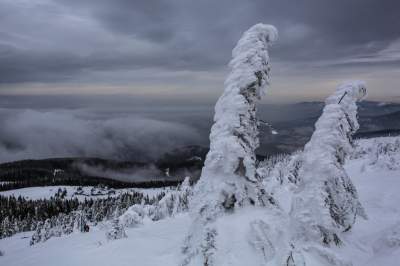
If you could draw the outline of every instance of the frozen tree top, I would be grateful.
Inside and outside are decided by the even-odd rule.
[[[327,98],[326,103],[327,104],[337,103],[338,104],[343,104],[341,105],[351,102],[355,102],[363,100],[366,96],[367,93],[366,88],[365,82],[361,81],[351,81],[342,84],[338,86],[334,94],[333,94]]]
[[[326,99],[326,104],[327,106],[332,104],[336,105],[340,105],[341,109],[345,112],[349,119],[353,127],[351,131],[353,134],[359,127],[356,116],[357,114],[357,109],[356,102],[361,101],[366,97],[367,93],[366,87],[364,81],[351,81],[342,84],[338,86],[334,94]]]
[[[269,69],[268,64],[269,58],[267,48],[272,42],[276,41],[278,37],[278,33],[275,27],[271,25],[266,25],[261,23],[253,26],[243,34],[243,35],[232,52],[232,59],[229,64],[231,72],[225,82],[226,89],[233,88],[243,88],[254,82],[258,82],[261,90],[260,89],[257,93],[260,97],[269,81]]]
[[[254,151],[258,146],[258,136],[257,124],[255,115],[256,107],[256,101],[260,99],[263,94],[266,87],[269,83],[269,74],[270,70],[269,61],[268,48],[272,42],[276,40],[278,33],[274,26],[262,24],[256,24],[244,33],[233,50],[232,55],[232,59],[229,64],[231,70],[225,82],[225,89],[218,101],[215,108],[214,124],[211,131],[210,138],[210,152],[207,158],[205,170],[218,169],[227,174],[233,174],[238,167],[238,158],[242,158],[245,168],[246,176],[250,179],[254,179]]]
[[[356,103],[364,99],[367,93],[365,83],[361,81],[351,81],[339,85],[334,93],[326,99],[326,105],[320,118],[316,124],[316,129],[310,141],[306,146],[306,150],[315,150],[316,146],[323,146],[320,152],[331,152],[326,147],[331,147],[335,150],[338,146],[333,145],[334,141],[339,143],[335,143],[343,148],[348,147],[350,143],[349,134],[351,135],[360,128],[357,119],[357,107]]]

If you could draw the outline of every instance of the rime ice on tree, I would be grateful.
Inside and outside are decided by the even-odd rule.
[[[111,229],[106,232],[106,236],[108,240],[114,240],[124,238],[128,237],[127,236],[125,232],[124,227],[121,223],[120,225],[119,219],[116,217],[115,217],[112,222]]]
[[[259,146],[258,131],[258,122],[256,118],[256,103],[264,94],[270,79],[270,71],[268,49],[271,43],[277,39],[277,31],[272,25],[257,24],[245,32],[233,50],[230,65],[231,70],[225,82],[225,89],[218,101],[215,108],[214,124],[211,129],[210,140],[210,147],[200,179],[195,188],[193,202],[191,207],[195,220],[193,224],[193,231],[189,236],[184,251],[187,255],[187,259],[184,264],[188,264],[193,256],[201,253],[202,259],[206,265],[212,265],[212,254],[215,247],[214,238],[217,233],[210,224],[221,214],[232,211],[238,207],[249,205],[263,205],[268,204],[268,197],[260,187],[255,164],[255,149]]]
[[[357,107],[356,102],[362,100],[366,95],[366,89],[364,83],[357,81],[340,85],[334,94],[327,98],[325,107],[321,116],[315,124],[315,130],[310,140],[305,146],[302,156],[302,166],[299,173],[299,184],[292,203],[291,217],[294,223],[295,238],[299,246],[305,247],[309,243],[320,243],[326,246],[333,244],[341,244],[340,234],[351,229],[358,215],[365,217],[364,211],[358,199],[357,191],[343,167],[345,159],[352,149],[352,135],[358,130],[359,126],[357,119]]]
[[[269,57],[267,50],[271,42],[277,39],[277,32],[275,28],[269,25],[257,24],[244,33],[233,51],[233,58],[229,64],[231,71],[226,80],[224,92],[217,102],[215,109],[214,124],[211,129],[210,140],[210,150],[207,156],[200,180],[196,187],[194,203],[198,208],[220,208],[222,212],[238,206],[249,204],[262,204],[260,194],[257,187],[258,179],[256,174],[255,159],[255,149],[259,146],[258,131],[258,123],[256,117],[256,103],[260,99],[269,83],[270,75]]]

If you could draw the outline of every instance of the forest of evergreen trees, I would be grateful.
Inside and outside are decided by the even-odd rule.
[[[99,199],[94,199],[90,198],[79,202],[77,198],[69,199],[63,199],[64,191],[60,190],[55,196],[48,199],[31,200],[20,197],[8,196],[10,197],[0,196],[0,238],[8,237],[20,232],[45,229],[48,231],[53,228],[57,228],[57,230],[52,230],[53,234],[61,233],[66,234],[76,227],[82,231],[82,225],[87,223],[94,224],[104,220],[109,220],[125,211],[130,206],[136,204],[152,204],[160,200],[165,195],[164,191],[153,197],[137,192],[124,193],[115,197],[110,197]]]
[[[49,178],[43,177],[31,179],[27,178],[22,178],[18,180],[10,181],[2,181],[0,176],[0,191],[4,191],[22,188],[26,187],[47,186],[96,186],[100,184],[105,185],[109,187],[118,189],[123,188],[160,188],[164,187],[175,186],[179,184],[182,180],[169,180],[165,179],[144,181],[138,182],[124,182],[115,180],[107,179],[93,178],[93,177],[77,179],[78,178],[68,178],[60,179],[48,177]]]

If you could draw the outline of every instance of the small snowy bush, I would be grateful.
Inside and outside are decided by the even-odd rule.
[[[114,218],[111,225],[111,228],[106,232],[106,236],[107,240],[115,240],[123,238],[126,238],[127,236],[124,229],[124,226],[121,224],[120,223],[118,218]]]
[[[125,227],[135,227],[143,223],[143,217],[138,214],[137,212],[133,211],[125,212],[120,218],[121,224]]]
[[[42,222],[38,222],[36,229],[36,230],[33,234],[30,241],[30,245],[33,245],[38,243],[42,241],[42,232],[43,224]]]

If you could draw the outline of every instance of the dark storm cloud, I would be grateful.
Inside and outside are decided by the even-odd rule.
[[[280,42],[274,47],[273,60],[289,64],[318,62],[322,66],[348,64],[398,64],[400,49],[391,50],[396,56],[388,58],[382,56],[388,48],[399,42],[400,34],[400,21],[398,17],[400,10],[400,2],[395,0],[350,0],[330,1],[326,0],[282,1],[183,1],[173,0],[156,1],[100,0],[20,1],[2,0],[0,4],[0,83],[41,82],[54,82],[64,80],[79,81],[83,76],[102,71],[111,71],[156,68],[155,75],[162,71],[188,70],[193,71],[223,68],[229,59],[231,49],[243,31],[253,24],[260,22],[275,24],[280,32]]]

